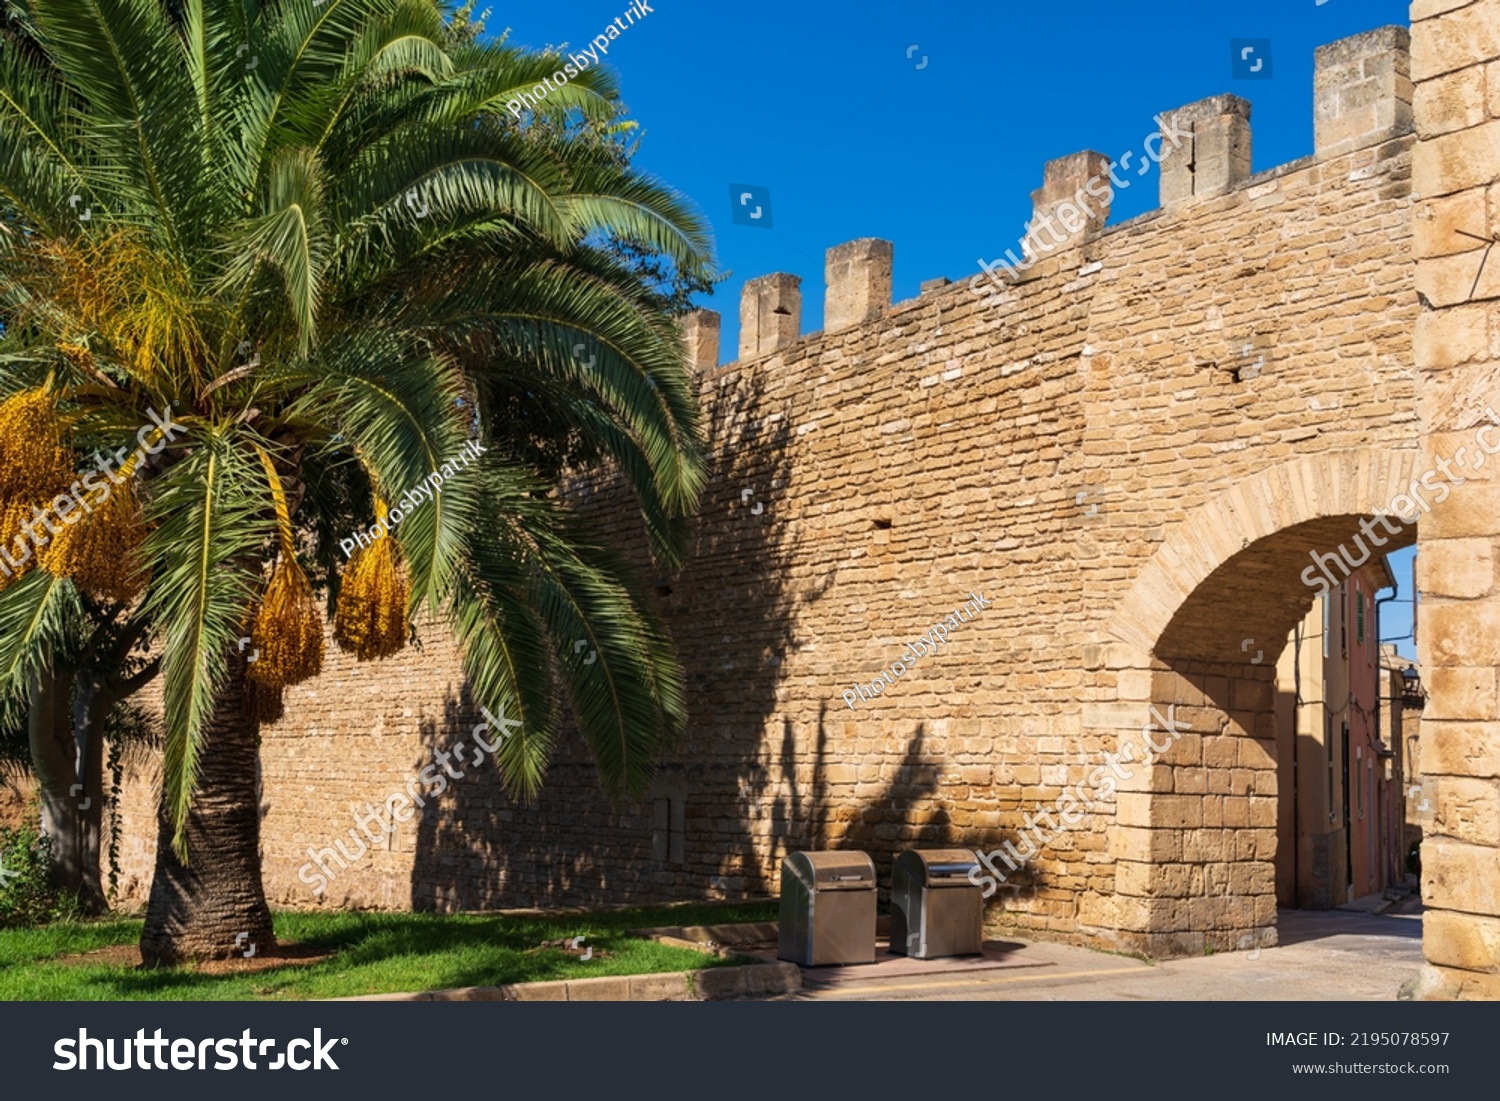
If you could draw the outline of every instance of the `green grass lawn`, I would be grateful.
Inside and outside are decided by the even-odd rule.
[[[776,902],[754,904],[686,906],[656,909],[531,916],[279,912],[274,917],[280,943],[331,948],[337,954],[314,963],[290,963],[254,973],[207,973],[193,966],[148,971],[124,964],[62,962],[62,958],[112,946],[133,945],[140,936],[142,921],[114,919],[0,931],[0,1001],[35,1000],[293,1000],[686,970],[737,962],[627,936],[627,929],[775,920]],[[559,948],[537,948],[541,942],[581,936],[595,957],[585,962]]]

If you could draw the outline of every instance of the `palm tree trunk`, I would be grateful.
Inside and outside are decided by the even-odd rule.
[[[256,954],[265,954],[275,946],[271,917],[261,881],[258,792],[258,724],[244,714],[245,660],[231,654],[229,675],[207,726],[187,827],[187,864],[181,862],[172,848],[173,831],[170,810],[164,803],[159,807],[156,864],[140,948],[146,966],[170,965],[188,959],[212,959],[246,955],[252,944]]]
[[[103,748],[106,719],[114,701],[101,690],[101,685],[90,677],[87,683],[79,683],[73,718],[75,749],[81,741],[80,759],[82,787],[73,806],[79,822],[77,894],[80,906],[85,914],[99,915],[109,910],[102,884],[100,857],[103,803]]]
[[[105,719],[112,702],[91,682],[67,672],[43,676],[33,688],[28,724],[32,769],[38,780],[43,834],[50,839],[54,887],[77,898],[84,914],[100,914],[108,909],[100,868],[101,829],[104,798],[102,776]],[[67,701],[76,686],[79,695],[71,718]],[[78,747],[81,737],[83,745],[81,759]]]
[[[82,791],[78,787],[79,773],[75,725],[67,708],[74,681],[72,674],[48,674],[34,685],[28,719],[28,735],[33,770],[38,782],[43,834],[50,839],[54,887],[66,894],[77,897],[85,913],[98,914],[107,908],[99,870],[99,840],[102,806],[102,745],[87,745],[82,762]],[[102,737],[94,737],[93,743],[102,743]]]

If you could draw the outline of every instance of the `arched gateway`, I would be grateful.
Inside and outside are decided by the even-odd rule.
[[[1120,602],[1110,623],[1119,696],[1113,708],[1085,710],[1084,729],[1107,740],[1111,733],[1137,764],[1120,783],[1108,848],[1116,863],[1111,912],[1119,941],[1154,957],[1274,944],[1277,771],[1273,682],[1277,652],[1319,594],[1375,553],[1386,554],[1414,542],[1417,528],[1391,513],[1423,490],[1420,452],[1414,449],[1327,452],[1283,463],[1233,486],[1193,510],[1165,539]]]

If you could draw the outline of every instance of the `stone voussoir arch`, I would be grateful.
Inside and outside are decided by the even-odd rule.
[[[1121,752],[1133,741],[1156,751],[1120,785],[1107,848],[1115,870],[1113,898],[1099,900],[1104,938],[1148,955],[1162,957],[1275,944],[1276,763],[1272,698],[1274,662],[1253,664],[1237,652],[1238,624],[1227,623],[1218,642],[1201,630],[1205,621],[1225,617],[1219,607],[1227,591],[1243,612],[1260,615],[1261,639],[1283,638],[1314,596],[1293,571],[1274,602],[1227,589],[1239,575],[1280,577],[1315,548],[1333,552],[1359,519],[1383,514],[1421,475],[1421,454],[1413,447],[1331,451],[1295,458],[1220,489],[1173,526],[1127,590],[1108,621],[1116,692],[1112,705],[1085,710],[1085,726]],[[1163,753],[1159,734],[1146,741],[1144,727],[1172,718],[1175,699],[1187,734]],[[1411,531],[1391,547],[1412,541]]]
[[[1389,513],[1391,500],[1407,491],[1420,475],[1421,455],[1414,442],[1411,448],[1332,451],[1300,457],[1273,467],[1225,489],[1191,511],[1165,538],[1131,585],[1108,623],[1108,632],[1149,661],[1160,638],[1185,601],[1213,573],[1256,543],[1287,529],[1321,519]]]

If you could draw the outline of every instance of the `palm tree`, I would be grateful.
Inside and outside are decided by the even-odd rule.
[[[519,724],[496,753],[504,785],[522,799],[536,795],[567,699],[609,794],[639,793],[685,720],[681,673],[664,630],[626,566],[541,477],[537,455],[600,456],[633,493],[656,559],[677,565],[703,474],[698,413],[674,325],[658,294],[611,244],[634,241],[696,278],[706,270],[708,241],[697,217],[669,191],[633,172],[599,142],[575,140],[568,121],[607,127],[620,111],[612,79],[595,69],[548,93],[542,125],[514,126],[500,105],[561,67],[560,59],[450,34],[433,0],[293,0],[206,5],[200,0],[25,0],[16,21],[35,49],[0,52],[0,541],[76,472],[91,441],[137,441],[156,454],[129,459],[115,493],[53,539],[0,593],[0,622],[29,625],[16,676],[33,679],[52,668],[80,598],[145,616],[160,657],[165,737],[157,864],[141,948],[147,964],[234,953],[236,933],[274,945],[260,877],[255,781],[259,722],[279,714],[281,690],[320,670],[324,635],[315,591],[326,592],[337,642],[363,660],[387,657],[407,642],[418,610],[434,612],[457,633],[474,698]],[[484,451],[425,505],[343,564],[339,541],[383,518],[403,492],[460,457],[472,439]],[[583,666],[571,645],[586,638],[597,659]],[[237,641],[248,635],[261,659],[249,666]]]

